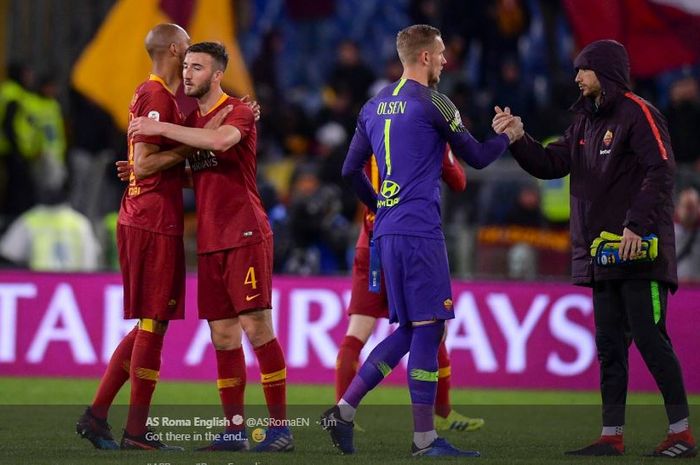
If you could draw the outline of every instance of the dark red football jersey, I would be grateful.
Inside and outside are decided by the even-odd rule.
[[[189,160],[192,171],[196,201],[198,253],[208,253],[258,243],[272,234],[268,219],[258,192],[256,181],[257,168],[256,147],[257,137],[253,111],[239,99],[224,94],[216,104],[207,114],[203,115],[197,110],[190,115],[185,123],[189,127],[202,128],[219,110],[227,105],[233,105],[233,110],[227,116],[222,124],[236,127],[241,132],[241,141],[225,151],[198,150]]]
[[[142,180],[137,180],[132,172],[129,184],[122,198],[118,222],[122,224],[162,234],[183,235],[183,205],[182,194],[184,175],[184,162],[168,169],[156,173]],[[159,121],[182,124],[183,117],[178,108],[175,97],[160,77],[152,75],[136,89],[129,108],[129,120],[142,115]],[[179,144],[163,137],[138,135],[128,138],[128,162],[133,168],[135,144],[141,142],[159,146],[159,151],[165,151]]]

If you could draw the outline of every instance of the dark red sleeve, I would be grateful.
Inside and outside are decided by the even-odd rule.
[[[522,138],[511,144],[510,149],[511,153],[520,166],[527,172],[533,176],[540,179],[555,179],[565,177],[570,171],[571,153],[573,141],[572,138],[574,122],[566,131],[564,136],[544,147],[527,133]]]
[[[161,122],[179,123],[179,119],[178,110],[173,99],[164,92],[153,92],[145,93],[139,101],[134,117],[138,117],[142,116],[151,118]],[[133,139],[133,143],[142,142],[160,146],[166,145],[166,142],[172,145],[172,142],[161,136],[154,136],[136,135]]]
[[[246,104],[237,104],[221,125],[230,125],[235,127],[241,132],[241,139],[244,139],[252,130],[255,124],[255,119],[252,110]]]
[[[442,165],[442,179],[452,191],[461,192],[465,190],[467,182],[465,172],[459,161],[455,158],[450,149],[449,145],[446,145]]]

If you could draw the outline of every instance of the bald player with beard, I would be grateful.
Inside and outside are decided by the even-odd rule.
[[[121,444],[121,449],[164,450],[183,450],[152,439],[146,426],[151,400],[159,375],[163,338],[170,320],[184,319],[185,268],[183,238],[183,215],[182,192],[185,175],[182,162],[140,178],[139,174],[149,171],[161,152],[175,147],[177,143],[163,137],[137,136],[128,137],[128,162],[132,169],[128,186],[122,198],[118,221],[117,238],[124,289],[124,318],[139,318],[138,324],[122,340],[114,351],[91,404],[79,419],[76,428],[77,435],[89,440],[96,449],[118,449],[107,422],[108,411],[116,395],[127,380],[132,382],[128,417]],[[152,61],[152,69],[148,79],[137,87],[129,108],[129,119],[143,115],[156,120],[182,124],[183,118],[174,96],[182,78],[182,62],[191,38],[184,29],[174,24],[161,24],[154,27],[146,36],[145,47]]]

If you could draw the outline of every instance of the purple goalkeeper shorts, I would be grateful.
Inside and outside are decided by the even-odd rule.
[[[447,253],[444,240],[401,235],[383,235],[377,239],[384,279],[382,284],[385,288],[388,296],[390,315],[390,322],[405,325],[411,322],[453,319],[454,315]]]

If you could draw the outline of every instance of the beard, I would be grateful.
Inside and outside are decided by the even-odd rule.
[[[202,97],[210,91],[211,81],[207,81],[199,86],[194,86],[189,89],[189,93],[186,88],[185,94],[188,96],[193,97],[197,99]]]
[[[436,89],[440,79],[439,74],[437,73],[430,72],[428,75],[428,87],[435,89]]]

